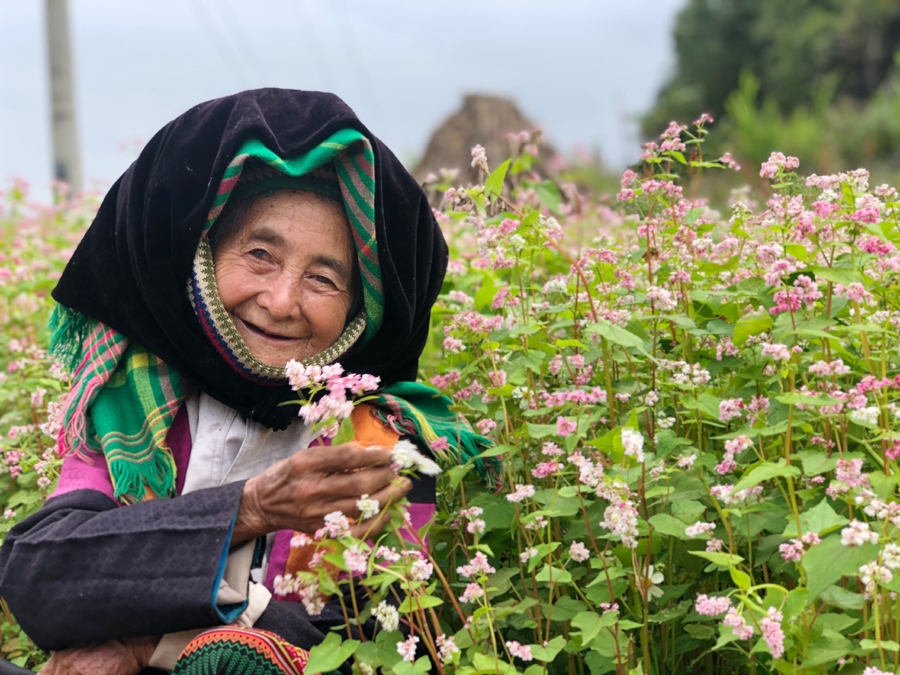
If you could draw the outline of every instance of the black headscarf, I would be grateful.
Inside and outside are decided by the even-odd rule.
[[[273,428],[285,428],[296,415],[296,409],[277,404],[292,397],[289,387],[264,386],[247,380],[222,359],[204,335],[185,291],[194,255],[226,167],[246,140],[257,139],[282,158],[301,156],[341,129],[354,128],[370,139],[375,157],[375,190],[376,234],[385,301],[383,326],[372,339],[339,360],[348,372],[377,374],[385,385],[416,378],[419,358],[427,340],[431,307],[441,288],[447,262],[447,248],[423,191],[385,144],[372,135],[344,102],[332,94],[279,89],[258,89],[203,103],[186,112],[159,131],[105,197],[96,217],[62,275],[52,296],[61,304],[109,326],[155,354],[202,391],[244,415]]]

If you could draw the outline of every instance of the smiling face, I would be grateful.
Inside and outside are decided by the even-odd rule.
[[[267,365],[282,367],[291,359],[301,360],[314,356],[331,346],[342,335],[352,301],[355,255],[348,219],[341,205],[316,194],[302,191],[282,191],[257,199],[246,212],[234,232],[213,245],[216,281],[221,301],[252,355]]]

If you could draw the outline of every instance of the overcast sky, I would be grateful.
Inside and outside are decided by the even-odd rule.
[[[459,107],[464,92],[493,93],[514,97],[525,114],[544,128],[551,140],[564,150],[598,147],[607,163],[618,168],[637,156],[638,141],[634,118],[649,107],[673,65],[671,30],[681,0],[112,0],[69,0],[79,134],[85,178],[107,186],[134,160],[135,150],[164,124],[198,102],[250,88],[272,86],[333,91],[349,102],[365,124],[408,163],[421,154],[432,130]],[[43,2],[39,0],[0,0],[0,190],[14,177],[29,179],[38,194],[45,194],[51,177],[50,127]]]

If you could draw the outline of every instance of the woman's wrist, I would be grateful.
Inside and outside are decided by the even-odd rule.
[[[260,507],[257,487],[258,483],[255,477],[250,479],[245,483],[232,534],[231,541],[231,546],[268,534],[270,530]]]

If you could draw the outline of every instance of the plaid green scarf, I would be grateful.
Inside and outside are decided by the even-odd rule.
[[[481,475],[493,484],[498,478],[499,460],[491,458],[486,461],[479,458],[479,454],[493,444],[489,439],[475,433],[466,418],[451,410],[452,401],[432,387],[414,382],[404,381],[390,385],[375,395],[376,414],[399,433],[416,437],[429,447],[445,465],[461,465],[473,460]]]
[[[58,304],[51,319],[52,341],[51,350],[70,369],[73,384],[64,405],[63,421],[59,436],[59,451],[62,456],[74,451],[83,457],[83,448],[103,453],[107,462],[115,496],[125,502],[140,501],[149,495],[167,498],[175,493],[175,464],[171,451],[165,444],[167,434],[185,396],[180,377],[156,356],[109,327]]]

